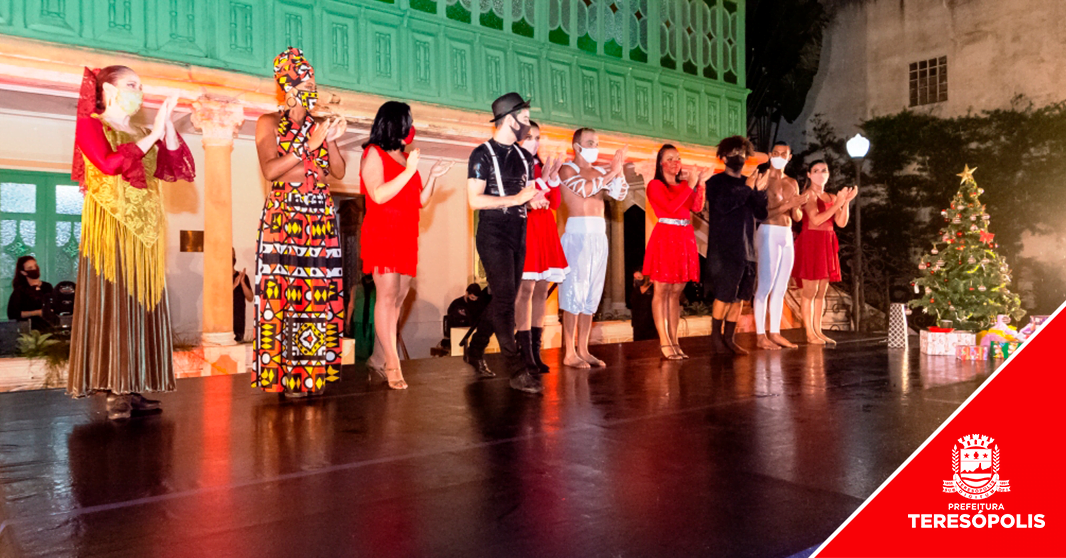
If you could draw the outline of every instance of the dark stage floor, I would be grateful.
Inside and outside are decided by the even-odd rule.
[[[991,364],[920,355],[915,342],[907,353],[888,350],[882,340],[857,340],[841,333],[838,349],[804,348],[733,359],[708,355],[706,338],[684,339],[683,346],[694,358],[681,364],[660,362],[656,341],[594,347],[592,351],[612,365],[604,371],[558,370],[554,351],[543,397],[510,391],[505,378],[476,382],[458,357],[407,362],[407,393],[367,386],[362,368],[352,368],[319,399],[294,403],[250,389],[248,375],[181,380],[175,393],[162,396],[165,413],[116,425],[106,421],[101,397],[73,402],[60,391],[0,393],[0,556],[261,557],[358,556],[640,556],[725,556],[786,557],[824,540],[991,372]]]

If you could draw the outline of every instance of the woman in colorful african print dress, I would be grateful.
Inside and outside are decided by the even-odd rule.
[[[326,382],[339,379],[343,314],[342,262],[336,227],[333,201],[325,177],[344,178],[345,162],[336,142],[345,129],[346,123],[341,117],[316,120],[312,115],[318,98],[313,70],[300,50],[291,47],[274,59],[275,78],[284,94],[284,105],[278,112],[262,115],[257,122],[256,143],[263,176],[273,184],[267,197],[260,226],[257,253],[256,317],[253,386],[295,398],[322,391]]]
[[[127,419],[133,412],[157,411],[160,402],[144,398],[140,392],[175,390],[170,316],[165,281],[165,218],[160,181],[193,180],[195,172],[192,156],[170,119],[178,98],[167,98],[158,111],[150,132],[130,122],[142,107],[141,81],[135,72],[125,66],[112,66],[96,71],[86,68],[78,108],[72,178],[81,184],[84,197],[76,298],[72,325],[70,367],[67,392],[78,398],[100,391],[106,393],[109,419]]]

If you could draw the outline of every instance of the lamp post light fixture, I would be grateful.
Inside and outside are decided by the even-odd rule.
[[[854,161],[856,173],[856,190],[854,214],[855,228],[855,252],[853,262],[853,294],[852,298],[853,308],[853,329],[858,333],[861,329],[861,323],[862,311],[865,307],[864,300],[864,291],[862,278],[863,268],[862,236],[861,221],[861,178],[863,161],[870,148],[870,141],[859,133],[847,141],[846,146],[848,153]]]

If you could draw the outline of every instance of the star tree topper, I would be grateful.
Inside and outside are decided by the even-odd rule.
[[[960,184],[964,183],[968,180],[970,181],[974,181],[973,174],[977,169],[976,167],[972,169],[965,165],[964,171],[956,175],[962,178]]]

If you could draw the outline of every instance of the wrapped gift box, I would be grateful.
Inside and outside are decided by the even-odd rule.
[[[1021,343],[1015,342],[1006,342],[1002,343],[992,343],[990,347],[991,351],[991,358],[998,359],[1006,359],[1021,346]]]
[[[976,335],[971,332],[960,331],[944,332],[931,332],[923,329],[920,333],[920,350],[922,354],[937,355],[956,355],[956,346],[963,345],[971,346],[976,345]]]
[[[978,345],[956,345],[956,358],[960,360],[968,361],[987,360],[989,357],[989,347]]]

